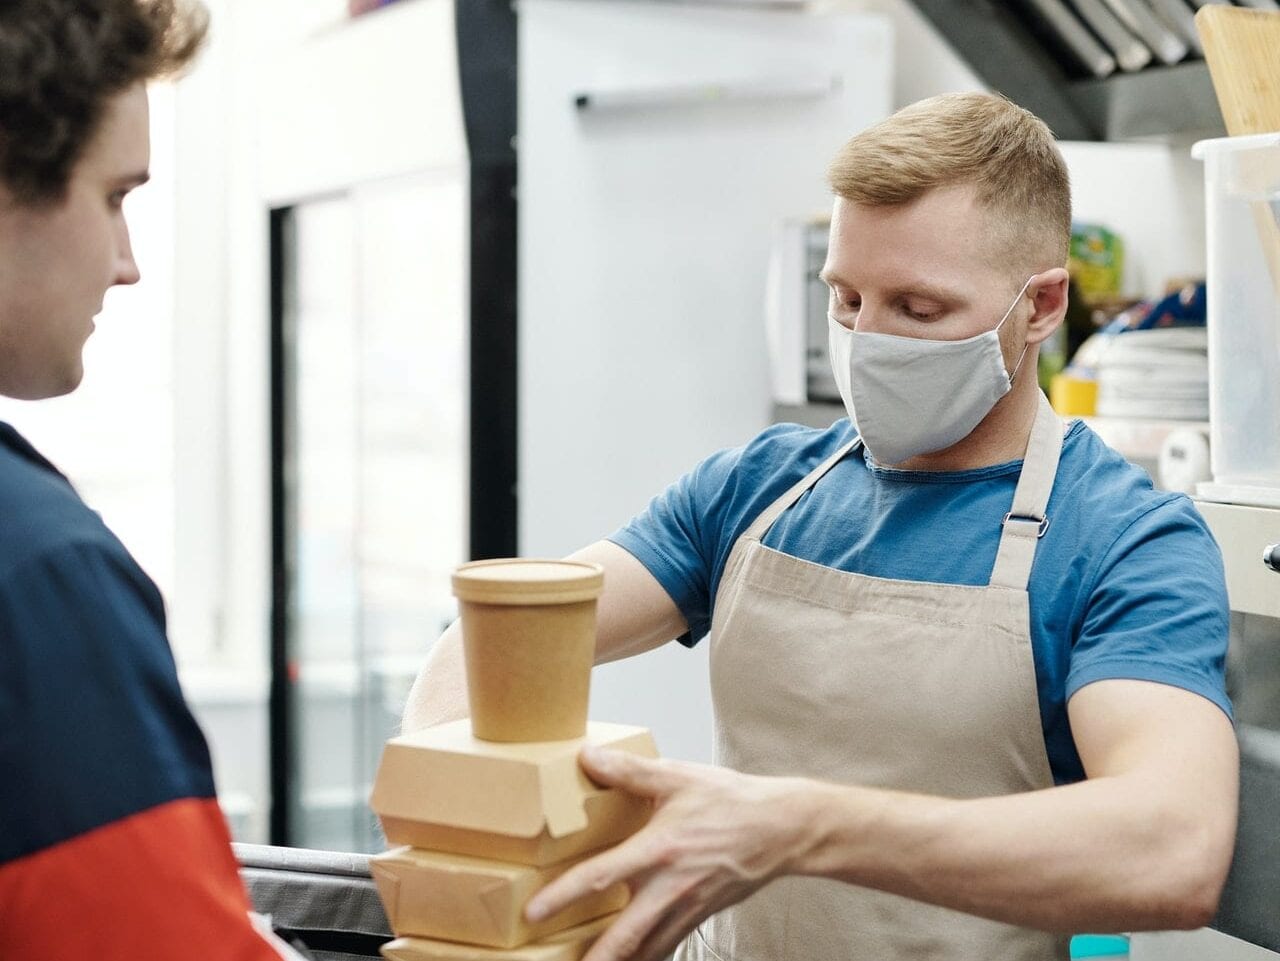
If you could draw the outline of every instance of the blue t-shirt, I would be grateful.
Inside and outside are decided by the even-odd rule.
[[[1068,430],[1048,508],[1049,526],[1039,545],[1029,585],[1032,642],[1046,748],[1056,783],[1070,783],[1085,777],[1065,712],[1067,700],[1082,686],[1104,679],[1136,679],[1174,685],[1205,697],[1231,715],[1223,683],[1229,610],[1220,551],[1188,497],[1154,490],[1147,474],[1124,460],[1082,422]],[[977,586],[990,582],[1004,517],[1010,508],[1022,460],[959,472],[906,471],[878,466],[868,454],[855,453],[839,462],[775,522],[762,541],[769,548],[832,568],[882,578]],[[848,420],[844,418],[823,431],[790,424],[771,426],[744,447],[715,453],[653,500],[647,508],[609,539],[643,562],[679,607],[690,628],[685,644],[709,632],[718,584],[734,543],[757,516],[854,436]]]

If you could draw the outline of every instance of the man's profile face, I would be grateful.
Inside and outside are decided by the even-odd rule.
[[[935,189],[906,205],[883,207],[861,205],[838,197],[833,210],[828,258],[822,274],[831,291],[830,312],[837,322],[860,331],[938,340],[960,340],[994,329],[1027,277],[1017,275],[1015,268],[1000,262],[989,213],[979,202],[972,185]],[[1007,366],[1015,363],[1022,346],[1013,317],[999,332]]]
[[[149,163],[149,112],[145,85],[138,84],[109,100],[100,126],[72,171],[65,195],[56,201],[31,205],[16,202],[8,190],[0,184],[0,394],[22,399],[37,399],[69,393],[83,377],[82,351],[107,290],[114,285],[136,283],[139,278],[122,206],[126,193],[146,180]]]

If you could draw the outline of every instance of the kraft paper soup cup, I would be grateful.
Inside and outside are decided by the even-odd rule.
[[[510,742],[569,740],[586,735],[590,677],[596,641],[596,605],[603,586],[603,567],[586,562],[538,559],[502,559],[472,562],[455,569],[452,579],[453,591],[460,603],[471,724],[474,735],[484,740]]]

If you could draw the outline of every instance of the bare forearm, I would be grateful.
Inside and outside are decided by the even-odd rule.
[[[1207,923],[1216,905],[1230,855],[1212,818],[1197,818],[1189,805],[1162,802],[1162,787],[1135,779],[1103,778],[1061,788],[988,799],[953,800],[862,788],[837,787],[807,782],[800,790],[813,825],[808,851],[797,861],[796,872],[831,877],[1015,924],[1055,931],[1114,931],[1197,927]]]
[[[468,713],[466,689],[465,666],[462,651],[462,634],[460,621],[455,621],[441,636],[432,648],[425,667],[415,680],[410,690],[404,713],[402,731],[406,733],[465,717]]]
[[[684,633],[687,627],[681,614],[674,603],[644,566],[625,550],[608,541],[600,541],[574,553],[570,558],[599,564],[606,568],[605,589],[597,608],[597,642],[595,664],[601,664],[640,654],[657,647]]]
[[[641,563],[621,548],[602,540],[577,552],[571,557],[600,564],[606,569],[605,588],[598,605],[596,664],[642,653],[678,636],[687,629],[683,617],[666,592]],[[468,714],[461,623],[456,620],[436,643],[423,670],[416,679],[409,693],[403,720],[403,732],[409,732],[464,717]]]

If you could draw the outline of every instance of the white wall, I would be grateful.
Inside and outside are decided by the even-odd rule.
[[[174,483],[184,502],[174,517],[175,554],[179,559],[173,593],[169,599],[170,629],[181,667],[211,670],[223,660],[223,580],[227,568],[225,518],[229,474],[227,468],[227,386],[225,372],[229,303],[227,222],[230,157],[227,149],[233,125],[222,93],[235,60],[223,12],[214,5],[215,26],[197,69],[175,86],[175,199],[173,348],[174,382],[183,388],[174,392]]]
[[[1189,140],[1170,143],[1063,143],[1062,148],[1072,176],[1074,219],[1104,224],[1120,234],[1125,244],[1124,292],[1141,296],[1161,296],[1166,282],[1175,277],[1205,276],[1205,217],[1202,163],[1191,158]]]
[[[825,8],[874,11],[887,17],[893,26],[893,56],[894,70],[892,92],[894,110],[938,93],[983,90],[984,84],[908,0],[827,0],[819,5]]]

